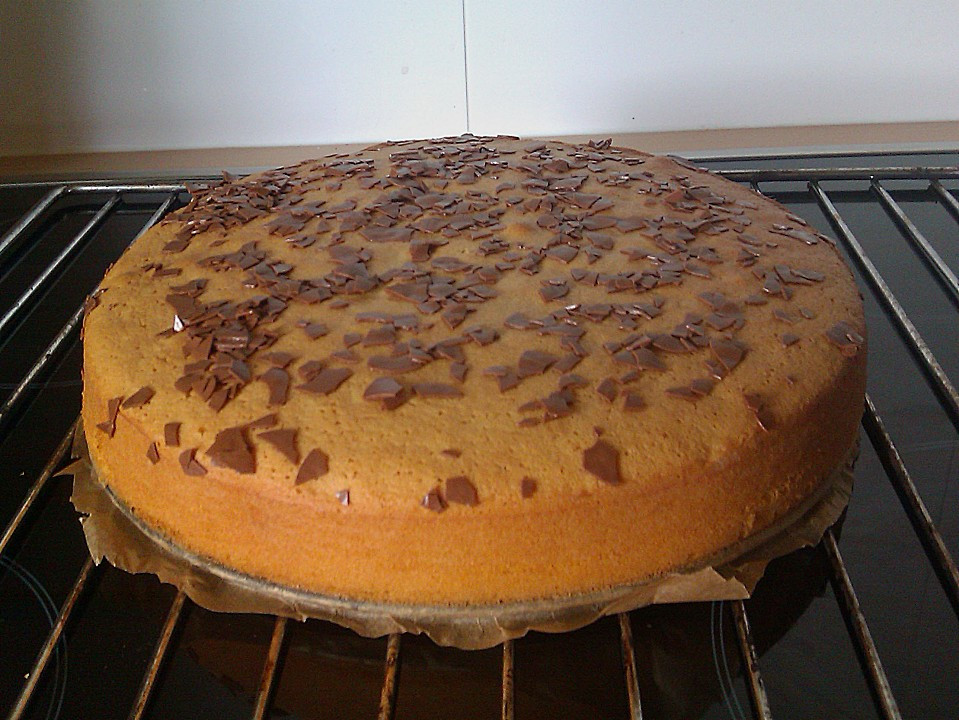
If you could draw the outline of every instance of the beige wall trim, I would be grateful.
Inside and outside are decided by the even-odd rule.
[[[926,151],[959,149],[959,122],[944,122],[780,127],[616,134],[613,139],[617,144],[659,153],[677,153],[695,157],[716,157],[744,153],[764,154],[809,152],[826,154],[839,151]],[[206,173],[221,168],[238,171],[289,164],[306,158],[363,147],[364,143],[349,145],[222,148],[0,157],[0,181],[11,182],[44,179],[64,179],[118,176],[187,176]],[[597,136],[569,136],[562,139],[579,140]]]

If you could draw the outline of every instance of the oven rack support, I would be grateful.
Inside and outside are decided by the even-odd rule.
[[[941,181],[959,179],[959,167],[908,167],[877,168],[819,168],[764,170],[718,170],[713,172],[757,189],[762,182],[804,182],[913,355],[947,415],[959,433],[959,393],[822,186],[824,181],[865,181],[898,228],[902,237],[916,249],[932,274],[959,308],[959,285],[956,276],[881,183],[885,180],[923,180],[959,224],[959,201]],[[0,268],[9,254],[29,237],[29,230],[54,211],[57,202],[69,196],[107,197],[98,211],[0,319],[0,344],[17,321],[35,306],[39,294],[128,195],[164,193],[165,197],[139,234],[160,220],[187,189],[185,184],[146,180],[141,182],[30,183],[50,190],[0,238]],[[921,543],[953,609],[959,619],[959,572],[872,400],[867,396],[862,425]],[[882,718],[895,719],[901,716],[832,530],[826,532],[822,545],[841,610],[877,708]],[[86,559],[7,717],[12,720],[22,717],[83,593],[98,579],[98,567]],[[749,600],[730,603],[753,716],[760,720],[772,719],[748,618]],[[181,590],[174,597],[128,717],[133,720],[143,717],[163,664],[175,642],[175,631],[189,602]],[[79,417],[51,456],[0,536],[1,555],[31,511],[35,510],[53,473],[65,464]],[[6,425],[26,396],[25,389],[46,370],[74,335],[84,310],[79,307],[0,408],[0,439]],[[267,715],[283,650],[287,620],[277,616],[262,671],[251,719],[259,720]],[[395,714],[402,662],[402,637],[396,633],[388,637],[377,720],[391,720]],[[629,718],[641,720],[642,708],[630,614],[621,612],[618,617]],[[502,644],[502,720],[514,719],[514,640]]]

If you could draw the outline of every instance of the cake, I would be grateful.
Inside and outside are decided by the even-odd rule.
[[[769,198],[676,159],[653,156],[604,141],[581,144],[469,136],[387,143],[239,178],[231,176],[191,189],[192,199],[130,245],[91,297],[84,320],[83,427],[97,476],[136,518],[174,544],[219,566],[288,587],[352,601],[417,606],[487,607],[584,595],[698,567],[786,520],[824,491],[855,445],[864,396],[866,356],[862,299],[833,241]]]

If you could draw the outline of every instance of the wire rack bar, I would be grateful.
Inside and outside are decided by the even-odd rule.
[[[69,185],[68,193],[86,193],[107,192],[122,193],[127,192],[150,193],[178,193],[187,191],[186,185],[181,183],[158,183],[152,182],[134,183],[93,183],[88,183]]]
[[[50,187],[61,194],[81,194],[102,192],[179,193],[187,191],[186,183],[193,182],[201,183],[219,180],[219,175],[178,178],[179,182],[164,181],[154,178],[149,178],[119,182],[107,180],[102,181],[90,179],[85,179],[66,181],[14,182],[0,183],[0,190]]]
[[[2,335],[7,326],[23,311],[31,299],[78,247],[82,243],[101,225],[108,215],[120,201],[120,194],[114,194],[79,232],[61,251],[57,256],[31,284],[4,315],[0,320],[0,342],[6,339]]]
[[[512,640],[507,640],[503,643],[502,674],[502,705],[501,716],[502,720],[514,720],[515,716],[514,662],[514,646]]]
[[[56,354],[65,341],[77,327],[83,315],[83,305],[77,309],[33,365],[18,385],[12,392],[0,408],[0,427],[22,399],[36,378]]]
[[[265,716],[269,702],[271,698],[277,675],[277,669],[279,657],[285,635],[287,621],[286,617],[276,616],[274,628],[261,676],[252,716],[252,720],[262,720]]]
[[[830,180],[910,180],[959,178],[959,167],[955,166],[925,167],[912,167],[860,168],[810,168],[747,170],[718,169],[710,171],[731,180],[744,183],[797,181],[798,182],[816,182]]]
[[[6,254],[20,238],[28,227],[38,219],[46,210],[50,208],[59,197],[64,194],[66,187],[62,185],[53,188],[21,217],[0,239],[0,264]]]
[[[743,600],[736,600],[731,603],[737,638],[741,654],[754,715],[757,720],[773,720],[764,683],[759,670],[758,655],[753,639],[750,625]]]
[[[401,634],[395,633],[389,636],[387,646],[384,675],[384,681],[381,691],[377,720],[394,720],[396,701],[398,691],[399,671],[401,660]]]
[[[810,183],[810,187],[820,206],[834,227],[839,237],[886,309],[901,335],[917,359],[932,387],[955,427],[959,432],[959,394],[928,346],[915,327],[871,260],[867,257],[861,245],[841,216],[828,196],[817,183]]]
[[[135,237],[134,241],[143,235],[149,229],[163,218],[178,197],[178,192],[172,190],[165,199],[138,233]]]
[[[631,623],[629,614],[625,612],[618,614],[620,632],[621,648],[630,714],[631,720],[642,720],[642,711],[634,646]]]
[[[0,427],[15,407],[24,396],[26,391],[38,375],[56,354],[60,347],[76,327],[83,316],[83,304],[74,313],[50,344],[37,360],[17,387],[0,407]],[[140,230],[135,239],[139,237],[163,217],[177,197],[177,193],[170,193]]]
[[[886,211],[920,255],[951,297],[952,301],[959,307],[959,279],[936,250],[928,241],[889,193],[878,180],[873,180],[871,186]]]
[[[959,201],[943,186],[939,180],[933,180],[929,185],[939,197],[952,216],[959,222]]]
[[[932,564],[955,613],[959,616],[959,570],[923,501],[898,451],[875,408],[871,398],[866,396],[866,411],[863,417],[863,425],[884,469],[898,496]]]
[[[152,692],[158,674],[167,653],[172,635],[175,630],[182,615],[186,595],[182,590],[178,590],[169,610],[146,672],[143,678],[133,707],[129,716],[129,720],[140,720],[143,716]]]
[[[100,179],[93,177],[76,177],[69,179],[34,181],[29,180],[8,182],[0,182],[0,190],[13,189],[39,188],[63,186],[66,192],[112,190],[119,188],[125,192],[163,192],[175,189],[179,192],[186,191],[186,183],[205,183],[222,179],[221,175],[213,174],[204,175],[178,175],[174,177],[166,177],[158,175],[144,175],[138,179],[134,176],[123,178],[119,183],[117,179]]]
[[[891,166],[887,167],[786,168],[774,169],[713,169],[712,173],[740,182],[812,181],[835,180],[926,180],[959,178],[959,166]],[[219,180],[218,175],[197,175],[178,178],[181,182],[173,182],[156,177],[139,180],[130,180],[120,183],[108,180],[82,179],[67,181],[33,181],[0,183],[0,189],[39,187],[63,187],[65,192],[185,192],[187,182],[201,183]],[[739,156],[698,159],[692,158],[693,163],[725,161],[769,160],[764,156]]]
[[[79,423],[79,418],[77,418],[62,439],[56,448],[27,494],[11,521],[7,525],[0,539],[0,555],[4,551],[7,545],[35,501],[48,479],[52,476],[54,471],[60,464],[70,449],[73,437]]]
[[[38,655],[13,708],[8,716],[8,720],[18,720],[22,717],[37,686],[41,675],[49,660],[70,616],[88,581],[95,567],[92,558],[88,557],[59,613],[58,617]]]
[[[888,720],[901,720],[901,716],[859,602],[839,550],[832,528],[828,528],[824,535],[822,543],[829,561],[830,575],[850,636],[861,660],[866,678],[882,717]]]

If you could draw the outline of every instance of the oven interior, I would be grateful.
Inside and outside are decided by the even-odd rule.
[[[817,546],[775,561],[748,601],[649,607],[603,620],[578,631],[557,635],[533,634],[490,650],[466,652],[438,646],[420,636],[366,639],[329,623],[209,613],[151,576],[136,576],[92,564],[70,498],[70,479],[55,474],[69,462],[70,437],[80,409],[80,323],[84,298],[138,233],[186,200],[184,177],[0,184],[0,713],[12,718],[583,718],[667,718],[954,717],[959,704],[959,576],[953,558],[959,545],[959,367],[959,152],[738,156],[693,161],[768,194],[840,241],[865,297],[869,335],[869,390],[853,499],[844,517]]]

